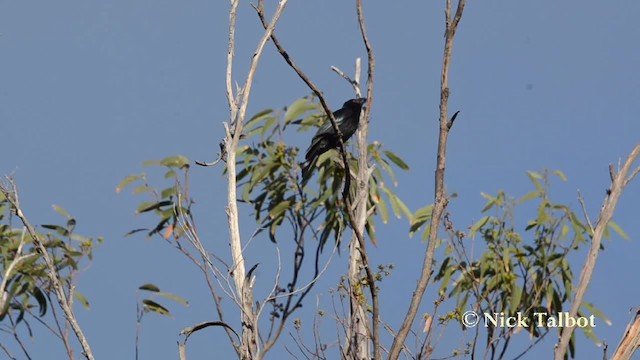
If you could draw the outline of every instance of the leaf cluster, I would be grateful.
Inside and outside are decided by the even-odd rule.
[[[119,193],[128,187],[133,187],[133,194],[145,194],[149,195],[150,200],[141,202],[136,209],[136,214],[154,214],[157,218],[157,222],[153,228],[140,228],[129,231],[126,235],[130,235],[140,232],[146,232],[148,237],[158,234],[162,236],[165,240],[171,237],[177,240],[185,234],[187,225],[180,221],[181,216],[192,217],[191,211],[192,201],[188,192],[189,161],[186,157],[179,155],[157,160],[145,161],[142,166],[149,167],[160,167],[165,169],[164,178],[171,181],[170,185],[162,190],[158,190],[149,184],[146,173],[137,174],[128,176],[122,180],[115,190]]]
[[[587,242],[592,233],[590,227],[581,220],[577,214],[566,205],[552,202],[549,196],[549,180],[551,175],[547,172],[528,172],[529,177],[536,190],[517,200],[500,191],[496,196],[482,194],[487,201],[482,213],[494,212],[494,215],[485,215],[470,228],[468,235],[461,231],[456,230],[451,220],[447,217],[444,222],[449,238],[446,243],[445,256],[434,280],[440,282],[440,294],[456,300],[456,313],[461,314],[471,308],[478,313],[503,314],[514,317],[517,313],[535,320],[534,313],[542,313],[555,317],[569,307],[573,290],[574,275],[568,260],[569,254],[576,251]],[[494,358],[503,356],[511,337],[524,329],[534,338],[546,335],[550,329],[531,321],[528,328],[514,330],[507,327],[493,327],[489,324],[487,339],[488,349]],[[534,201],[536,216],[527,222],[523,231],[519,230],[516,213],[519,207]],[[472,258],[470,240],[480,236],[482,252],[477,260]],[[587,303],[582,308],[608,322],[602,313]],[[599,343],[591,327],[580,328],[588,337]],[[565,180],[564,174],[556,170],[553,174]],[[572,350],[576,340],[572,340]],[[618,227],[614,225],[613,229],[617,231]],[[579,312],[578,317],[585,313]]]
[[[49,271],[39,250],[34,244],[33,239],[25,229],[17,228],[12,226],[12,214],[13,210],[7,199],[1,198],[0,203],[0,269],[2,273],[2,281],[5,291],[0,302],[0,322],[5,321],[10,314],[14,326],[25,320],[25,315],[30,314],[34,315],[33,310],[37,307],[37,314],[41,317],[46,314],[51,304],[51,294],[53,290]],[[54,263],[61,282],[70,287],[74,280],[74,276],[80,269],[81,262],[85,260],[92,261],[93,247],[104,240],[100,238],[90,238],[75,233],[76,219],[60,206],[53,205],[54,210],[66,220],[61,224],[46,224],[40,226],[46,231],[38,232],[38,236],[43,243]],[[89,308],[89,302],[82,293],[74,288],[73,295],[85,308]],[[15,312],[15,317],[11,316]]]
[[[241,200],[252,206],[255,218],[263,230],[268,230],[271,241],[277,242],[277,229],[285,222],[290,224],[296,239],[310,229],[323,248],[330,236],[338,243],[348,221],[341,197],[346,169],[337,150],[332,150],[322,155],[317,162],[317,180],[308,184],[302,184],[298,159],[301,152],[298,147],[291,146],[287,140],[292,138],[291,132],[286,131],[292,128],[299,132],[306,132],[318,128],[327,119],[323,114],[322,107],[311,98],[301,98],[281,111],[270,109],[259,112],[247,121],[245,138],[249,144],[239,147],[237,159],[238,173],[237,178],[241,192]],[[398,156],[389,150],[385,150],[378,141],[368,145],[369,162],[373,169],[369,179],[368,210],[370,214],[379,214],[384,223],[388,222],[390,206],[396,218],[405,215],[408,219],[412,214],[404,203],[386,183],[397,185],[393,167],[409,170],[408,165]],[[375,231],[373,217],[369,216],[366,229],[371,239],[375,242]],[[349,153],[349,169],[353,175],[358,171],[358,161]],[[351,195],[355,197],[357,184],[352,180]],[[317,218],[320,223],[318,232],[311,225]]]

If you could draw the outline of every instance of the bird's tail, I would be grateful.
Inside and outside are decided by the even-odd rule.
[[[305,184],[309,179],[313,173],[313,171],[315,168],[318,158],[318,156],[313,156],[313,157],[307,160],[301,165],[302,169],[302,183]]]

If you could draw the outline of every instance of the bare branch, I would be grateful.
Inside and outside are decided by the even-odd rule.
[[[593,234],[594,230],[594,229],[587,211],[584,199],[581,194],[579,190],[578,192],[578,199],[581,205],[582,211],[583,209],[583,214],[586,220],[590,230],[591,234]]]
[[[235,53],[235,33],[237,9],[240,0],[235,0],[231,2],[231,7],[229,17],[230,22],[229,29],[229,46],[227,58],[226,81],[228,103],[230,111],[230,117],[232,120],[236,118],[237,110],[237,104],[234,98],[232,83],[233,60]]]
[[[271,36],[279,19],[289,0],[280,0],[270,23],[265,27],[265,31],[259,42],[252,58],[249,70],[244,85],[234,98],[232,87],[232,72],[233,50],[235,46],[235,35],[236,12],[239,0],[233,0],[230,13],[229,38],[229,51],[227,61],[227,71],[226,76],[227,94],[230,110],[230,124],[234,131],[225,125],[226,136],[224,141],[226,152],[228,195],[227,215],[229,224],[230,242],[234,270],[232,274],[235,283],[236,293],[241,302],[242,322],[243,327],[242,332],[241,351],[240,358],[245,359],[252,359],[258,357],[258,332],[257,319],[253,309],[253,297],[252,284],[246,277],[244,259],[239,226],[237,198],[236,161],[237,148],[242,133],[244,120],[255,73],[266,43]]]
[[[439,118],[440,126],[435,184],[435,197],[428,243],[420,277],[406,315],[390,350],[389,359],[397,359],[414,320],[433,271],[433,266],[435,250],[440,221],[448,202],[444,186],[444,179],[446,163],[446,153],[448,136],[450,128],[449,124],[448,109],[449,88],[448,79],[455,34],[465,6],[465,0],[458,0],[457,9],[453,21],[451,21],[451,0],[447,0],[445,12],[446,22],[445,40],[441,78],[440,114]]]
[[[633,172],[625,181],[624,185],[626,186],[630,182],[636,177],[639,172],[640,174],[640,167],[637,167]]]
[[[631,359],[636,350],[640,347],[640,310],[637,310],[634,317],[628,325],[620,342],[611,360],[616,360]]]
[[[609,193],[606,198],[595,226],[592,238],[590,250],[583,266],[578,286],[569,313],[569,317],[575,317],[582,303],[585,294],[589,285],[598,257],[602,238],[613,215],[619,199],[625,187],[628,183],[627,175],[631,169],[632,165],[640,155],[640,143],[631,152],[617,175],[610,165],[610,173],[613,178]],[[573,327],[565,327],[555,351],[555,360],[562,360],[567,350],[571,336],[575,328]]]
[[[614,182],[616,177],[617,177],[613,164],[609,164],[609,173],[611,181]]]
[[[331,70],[335,72],[349,83],[351,84],[354,89],[354,91],[359,98],[360,96],[360,92],[359,83],[356,81],[352,79],[336,66],[331,66]],[[356,69],[356,73],[358,73],[360,69]]]
[[[367,54],[367,105],[361,115],[358,133],[358,170],[356,198],[358,198],[358,194],[369,194],[369,178],[370,174],[367,158],[368,143],[367,139],[370,114],[374,102],[373,94],[375,67],[375,56],[366,28],[362,0],[356,0],[355,4],[360,31]],[[362,235],[367,221],[367,200],[358,202],[354,213],[349,213],[354,234],[358,241],[357,248],[360,254],[372,302],[372,320],[373,324],[372,339],[375,359],[382,359],[380,341],[380,321],[378,291],[368,255],[366,249],[366,243]],[[355,83],[360,84],[360,61],[356,61]],[[352,210],[352,205],[348,203],[348,209]],[[360,96],[359,88],[356,92]]]

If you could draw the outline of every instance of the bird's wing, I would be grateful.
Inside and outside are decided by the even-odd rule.
[[[314,138],[322,134],[334,134],[335,132],[331,123],[331,120],[327,117],[316,133],[314,137]],[[345,115],[346,109],[342,108],[333,113],[335,120],[338,125],[342,122]]]
[[[307,151],[305,158],[308,160],[313,157],[318,156],[327,151],[331,148],[331,140],[332,136],[328,134],[322,134],[314,136],[312,142]]]

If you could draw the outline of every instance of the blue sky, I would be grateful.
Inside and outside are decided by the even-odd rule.
[[[78,233],[105,237],[90,268],[81,275],[79,288],[90,298],[92,310],[76,309],[97,358],[133,359],[135,328],[135,288],[148,281],[190,300],[188,309],[173,305],[174,320],[151,316],[144,319],[141,347],[141,359],[177,358],[177,333],[183,328],[214,317],[204,283],[187,261],[160,240],[123,236],[129,229],[150,225],[149,219],[133,217],[139,199],[128,193],[116,194],[115,187],[124,176],[141,171],[141,162],[176,154],[203,160],[214,158],[228,113],[224,81],[227,44],[228,2],[224,1],[124,1],[0,2],[0,116],[4,153],[0,160],[0,174],[13,174],[19,184],[25,213],[37,224],[60,221],[51,204],[61,205],[78,219]],[[609,184],[607,164],[627,155],[639,139],[640,49],[639,2],[627,0],[610,3],[595,1],[469,1],[456,38],[451,77],[450,110],[462,110],[450,137],[446,188],[460,196],[450,205],[458,224],[471,224],[481,217],[481,192],[492,193],[502,190],[519,197],[532,189],[525,171],[546,168],[563,170],[570,181],[553,183],[553,197],[578,209],[577,190],[581,190],[592,216],[597,214]],[[377,58],[377,77],[369,136],[402,156],[413,169],[400,174],[397,192],[413,211],[432,202],[443,33],[443,2],[412,1],[399,3],[365,2],[367,25]],[[290,2],[275,32],[291,55],[324,92],[334,109],[353,95],[350,87],[330,70],[331,64],[351,73],[355,57],[366,57],[351,1]],[[614,219],[631,237],[630,242],[614,237],[602,253],[587,297],[612,320],[613,326],[598,324],[596,334],[616,346],[640,295],[632,268],[639,252],[637,210],[640,184],[632,183],[623,196]],[[396,264],[391,280],[382,284],[382,314],[391,325],[397,328],[417,278],[425,246],[418,238],[409,239],[406,218],[378,226],[379,247],[371,249],[372,262]],[[255,80],[248,115],[266,108],[281,108],[310,92],[268,43]],[[200,227],[211,248],[226,252],[225,181],[220,169],[192,168],[192,186]],[[235,70],[241,83],[262,30],[248,1],[239,7]],[[190,339],[189,358],[206,358],[213,351],[226,353],[230,350],[221,331],[212,330]],[[62,347],[41,333],[29,345],[35,358],[50,358],[52,351],[64,355]],[[335,259],[323,283],[315,289],[322,302],[345,268],[346,256]],[[275,252],[266,238],[256,240],[254,254],[262,263],[266,284]],[[601,350],[580,336],[579,358],[601,358]],[[255,227],[248,208],[241,208],[243,229],[250,234]],[[555,339],[550,336],[533,354],[550,357]],[[457,340],[451,332],[436,355],[445,356]],[[297,315],[310,321],[316,297]],[[308,134],[291,137],[290,144],[305,146]],[[280,359],[286,354],[280,346],[271,356]],[[429,311],[432,298],[427,294],[423,311]],[[574,259],[576,273],[583,260]],[[272,255],[259,259],[262,250]]]

